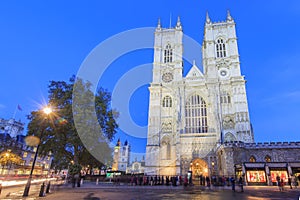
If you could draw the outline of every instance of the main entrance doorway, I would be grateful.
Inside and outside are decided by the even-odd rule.
[[[192,182],[196,183],[199,182],[200,178],[200,176],[204,177],[208,176],[208,166],[205,160],[198,158],[196,159],[194,159],[190,164],[190,171],[192,171],[192,177],[194,181]]]

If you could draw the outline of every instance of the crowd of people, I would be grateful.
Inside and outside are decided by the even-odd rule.
[[[155,186],[160,185],[164,185],[168,186],[170,185],[175,186],[184,184],[188,182],[185,178],[182,178],[182,176],[162,176],[154,175],[156,176],[137,175],[132,175],[130,176],[118,176],[113,178],[112,181],[117,185],[121,183],[126,183],[129,185],[134,186],[141,185],[139,186],[146,185]]]
[[[195,184],[206,187],[211,188],[211,185],[218,186],[232,186],[234,191],[235,191],[235,186],[236,182],[234,178],[232,177],[218,177],[214,176],[210,177],[206,176],[199,176],[196,180],[192,180],[192,177],[187,175],[181,176],[182,175],[176,176],[162,176],[156,175],[152,176],[142,175],[132,175],[128,176],[117,176],[110,180],[116,185],[118,185],[121,183],[133,186],[155,186],[159,185],[172,186],[190,186]],[[244,181],[242,177],[238,180],[238,185],[239,185],[242,191],[243,191],[243,189]]]

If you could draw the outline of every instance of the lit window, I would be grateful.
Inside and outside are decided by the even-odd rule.
[[[188,99],[186,104],[185,107],[186,125],[185,132],[188,133],[204,133],[208,132],[207,117],[207,110],[205,101],[198,95],[193,95]]]
[[[29,153],[25,152],[23,154],[23,158],[26,158],[28,154]]]
[[[223,40],[224,39],[218,39],[216,44],[216,48],[217,58],[227,57],[226,56],[226,49],[225,44]]]
[[[271,157],[267,155],[265,158],[265,162],[271,162]]]
[[[164,63],[168,63],[172,62],[172,60],[173,52],[170,44],[168,44],[165,49],[164,52]]]
[[[256,158],[253,156],[251,156],[249,160],[251,162],[256,162]]]

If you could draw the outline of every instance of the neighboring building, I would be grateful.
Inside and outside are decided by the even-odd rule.
[[[10,173],[8,174],[21,175],[30,174],[31,169],[36,149],[36,147],[30,147],[26,145],[25,141],[25,137],[23,134],[24,126],[25,124],[19,121],[12,119],[7,120],[3,119],[0,119],[0,152],[10,152],[15,154],[21,157],[23,161],[20,165],[14,165],[0,166],[2,170],[0,174],[4,175]],[[46,175],[49,173],[51,164],[53,159],[52,155],[50,154],[44,157],[38,156],[36,160],[35,167],[33,173],[35,175]]]
[[[136,174],[140,173],[144,173],[144,169],[145,163],[144,156],[143,159],[140,161],[138,161],[136,157],[135,160],[135,161],[130,163],[130,161],[131,151],[130,146],[127,140],[125,142],[123,146],[119,138],[116,145],[114,148],[113,162],[112,169],[114,171],[122,171],[126,173]]]
[[[0,118],[0,134],[7,135],[14,138],[18,136],[22,135],[22,134],[24,130],[24,123],[23,123],[20,121],[16,121],[15,119],[11,119],[7,120],[2,118]]]
[[[121,143],[119,138],[115,147],[114,146],[114,150],[113,161],[112,170],[117,171],[122,171],[126,172],[127,167],[128,168],[130,160],[130,144],[129,146],[127,139],[124,144],[123,146]]]
[[[230,142],[226,142],[217,148],[217,157],[212,158],[218,165],[213,169],[219,176],[226,176],[229,174],[235,174],[238,176],[245,176],[245,179],[248,184],[275,185],[276,183],[276,176],[278,175],[282,178],[284,182],[287,182],[289,177],[295,176],[300,178],[300,142],[276,142],[252,143]]]
[[[151,175],[183,175],[191,172],[194,178],[200,176],[221,176],[246,175],[248,169],[254,169],[256,165],[247,163],[252,161],[251,156],[255,157],[256,162],[264,162],[264,169],[272,163],[285,162],[285,167],[281,168],[284,164],[272,164],[274,171],[277,165],[290,176],[294,173],[299,173],[296,168],[293,173],[288,166],[297,166],[296,162],[289,164],[280,157],[296,147],[295,152],[300,150],[299,142],[292,145],[284,145],[268,143],[268,147],[255,144],[253,131],[249,115],[244,76],[241,73],[235,24],[234,20],[228,12],[226,21],[213,23],[207,13],[204,29],[204,37],[202,45],[202,58],[203,72],[200,71],[195,62],[185,77],[183,77],[183,70],[184,64],[183,55],[184,47],[182,26],[179,17],[175,28],[162,28],[159,21],[154,36],[153,80],[149,87],[150,95],[148,123],[148,131],[146,151],[146,160],[145,173]],[[299,156],[295,153],[290,155],[293,161],[300,161]],[[239,144],[233,154],[232,145]],[[262,157],[271,158],[268,164]],[[274,146],[275,150],[269,152]],[[269,175],[269,170],[265,174]]]
[[[131,163],[126,171],[128,173],[133,174],[137,174],[144,173],[145,171],[145,162],[144,155],[141,161],[138,161],[136,157],[135,160],[136,161],[134,161]]]

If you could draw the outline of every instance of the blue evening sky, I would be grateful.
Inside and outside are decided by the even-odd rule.
[[[256,142],[283,141],[300,141],[300,85],[299,81],[300,73],[300,2],[296,0],[285,1],[281,0],[264,1],[258,0],[247,1],[211,0],[166,0],[138,1],[134,0],[120,1],[11,1],[0,1],[0,67],[1,71],[0,86],[0,118],[12,118],[18,104],[22,107],[22,111],[17,111],[15,118],[27,123],[26,116],[33,110],[39,109],[39,105],[47,101],[47,87],[50,80],[68,80],[72,75],[77,73],[83,61],[98,44],[110,37],[121,32],[131,29],[156,26],[158,18],[161,18],[162,26],[169,27],[171,17],[171,26],[175,25],[178,15],[180,15],[185,34],[202,44],[203,32],[206,11],[208,11],[212,22],[226,20],[226,13],[228,8],[237,25],[237,33],[242,72],[247,80],[247,89],[250,117],[254,130]],[[131,69],[139,65],[153,62],[153,51],[148,49],[138,51],[134,51],[122,56],[110,65],[100,81],[100,85],[112,92],[118,80]],[[135,123],[141,126],[147,126],[148,94],[148,85],[143,85],[131,95],[128,108]],[[141,153],[145,152],[146,138],[133,138],[130,133],[119,131],[115,138],[128,139],[132,147],[132,151]],[[185,68],[185,75],[190,66],[188,64]],[[200,68],[202,63],[197,63]],[[141,74],[140,79],[145,78]]]

